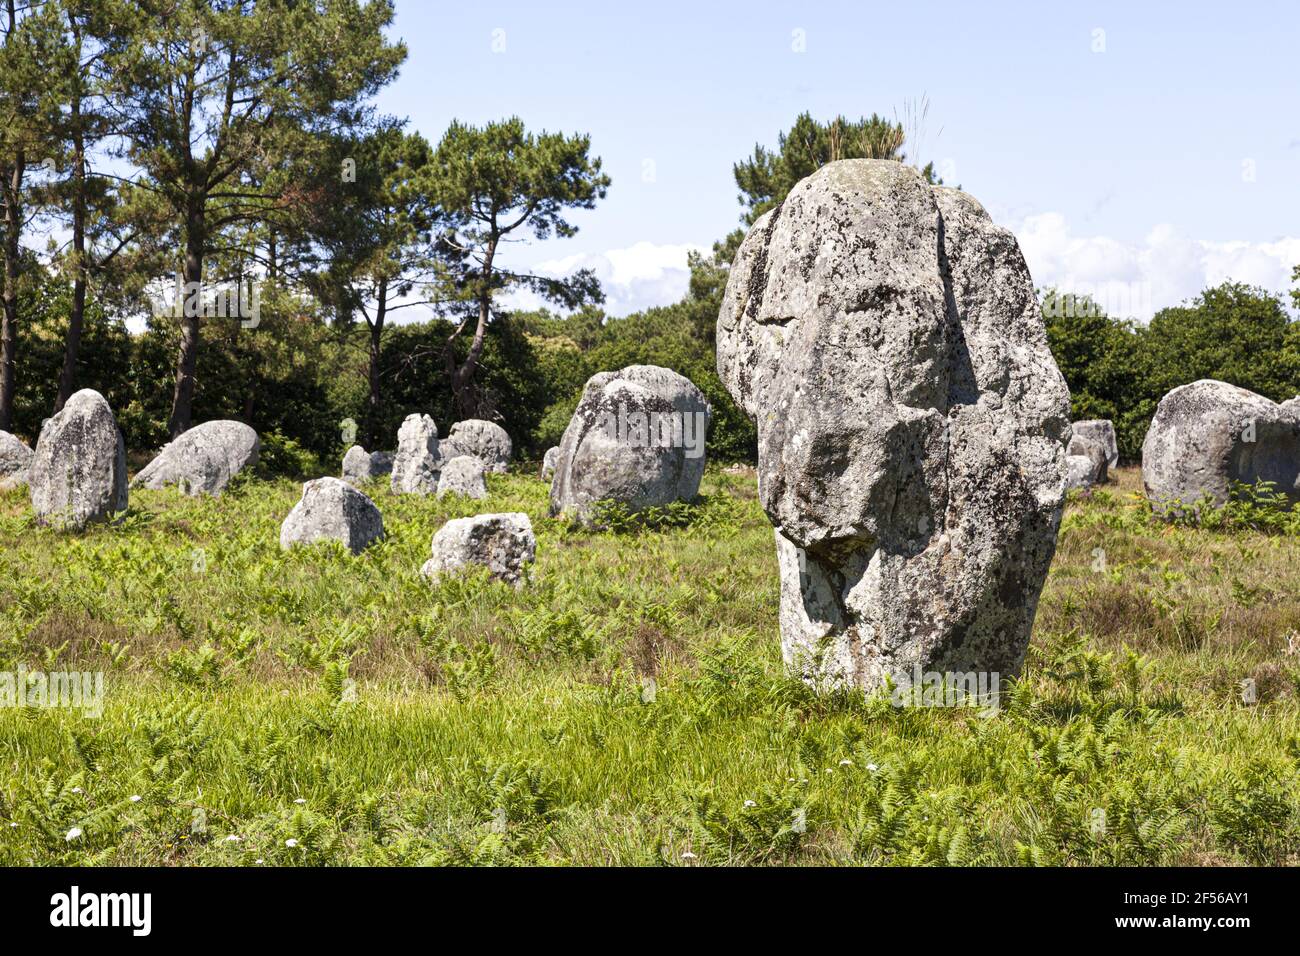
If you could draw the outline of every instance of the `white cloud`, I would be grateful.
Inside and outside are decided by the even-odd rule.
[[[583,268],[593,269],[599,279],[606,298],[604,309],[609,315],[622,316],[654,306],[666,305],[679,301],[686,293],[689,281],[688,252],[704,248],[690,244],[656,244],[643,241],[626,248],[609,250],[599,253],[581,253],[537,263],[530,267],[535,274],[561,277]],[[540,308],[544,302],[530,292],[515,292],[504,303],[518,309]]]
[[[1292,288],[1291,271],[1300,261],[1300,237],[1286,237],[1273,242],[1228,241],[1222,242],[1194,239],[1165,224],[1155,226],[1141,242],[1126,242],[1103,236],[1074,236],[1064,216],[1056,212],[1027,216],[1015,232],[1036,284],[1041,288],[1054,286],[1064,291],[1092,294],[1109,314],[1147,321],[1159,309],[1179,304],[1198,295],[1203,290],[1231,279],[1285,295]]]

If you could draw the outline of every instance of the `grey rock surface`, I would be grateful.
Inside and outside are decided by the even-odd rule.
[[[615,372],[603,372],[591,377],[560,443],[551,490],[551,514],[569,513],[583,521],[589,518],[597,501],[619,502],[632,514],[678,501],[692,501],[697,495],[706,460],[704,443],[712,410],[704,395],[690,380],[667,368],[636,364]]]
[[[135,476],[131,486],[156,490],[174,484],[182,493],[192,496],[221,494],[234,476],[244,469],[256,463],[260,449],[260,438],[254,429],[240,421],[214,420],[195,426],[165,446],[155,458]]]
[[[32,449],[16,436],[8,432],[0,431],[0,491],[26,484],[28,471],[33,454]]]
[[[523,582],[527,566],[534,561],[537,543],[530,520],[525,513],[486,514],[450,520],[432,538],[432,557],[421,569],[422,574],[432,579],[475,565],[486,567],[493,578],[518,586]]]
[[[452,459],[443,466],[438,483],[437,496],[440,498],[447,494],[455,494],[474,499],[482,499],[488,496],[484,463],[475,456],[461,455]]]
[[[887,677],[907,686],[917,669],[926,672],[1015,674],[1021,665],[1056,540],[1065,490],[1069,390],[1051,356],[1033,283],[1013,234],[997,226],[968,193],[928,185],[914,168],[892,161],[853,160],[830,163],[796,185],[782,204],[755,222],[733,262],[717,326],[719,376],[759,429],[759,500],[775,526],[781,579],[781,632],[784,657],[793,671],[815,684],[879,688]]]
[[[377,507],[370,498],[340,478],[326,477],[304,483],[302,497],[282,523],[280,541],[282,550],[328,540],[339,541],[355,555],[385,536],[382,517]]]
[[[1071,438],[1067,448],[1067,456],[1081,456],[1086,458],[1091,462],[1092,466],[1088,479],[1089,484],[1100,484],[1106,482],[1108,475],[1108,454],[1106,448],[1099,442],[1076,432]]]
[[[1170,390],[1160,401],[1143,445],[1142,468],[1145,492],[1157,511],[1180,510],[1207,495],[1216,505],[1227,501],[1233,481],[1252,486],[1258,481],[1271,481],[1294,502],[1300,501],[1300,416],[1291,402],[1280,405],[1256,393],[1216,380],[1202,380]]]
[[[92,522],[112,519],[128,507],[127,472],[124,441],[111,409],[102,395],[92,389],[84,389],[72,395],[60,412],[45,421],[29,467],[28,479],[31,502],[39,522],[68,530],[80,530]]]
[[[501,426],[489,421],[478,419],[470,419],[454,423],[446,439],[451,447],[443,457],[444,462],[464,454],[479,458],[491,473],[503,473],[507,471],[513,450],[512,442],[508,434]]]
[[[362,446],[353,445],[347,450],[342,463],[342,479],[351,483],[358,483],[392,474],[394,457],[394,453],[385,451],[367,452]]]
[[[398,448],[392,464],[391,477],[391,489],[394,493],[428,495],[436,492],[442,456],[436,423],[429,415],[413,414],[407,416],[398,432]]]
[[[553,478],[559,458],[560,452],[559,446],[553,446],[545,451],[541,469],[541,478],[546,479]]]
[[[1098,442],[1105,449],[1108,469],[1117,467],[1119,459],[1116,433],[1113,423],[1109,420],[1086,420],[1073,423],[1073,434]]]
[[[1092,487],[1096,483],[1097,466],[1095,460],[1087,455],[1077,454],[1069,454],[1066,459],[1067,474],[1066,481],[1066,490],[1084,490]]]

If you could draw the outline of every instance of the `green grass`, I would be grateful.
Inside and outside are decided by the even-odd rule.
[[[277,528],[301,492],[297,483],[245,481],[217,502],[135,491],[126,523],[70,537],[34,526],[22,492],[0,496],[0,669],[105,671],[103,716],[68,709],[0,708],[0,864],[409,864],[450,863],[625,864],[1282,864],[1300,861],[1299,537],[1277,523],[1225,520],[1211,527],[1156,523],[1136,496],[1136,474],[1069,506],[1024,673],[993,718],[966,709],[894,708],[882,697],[814,694],[782,673],[777,632],[778,587],[771,527],[757,504],[752,476],[709,471],[703,504],[618,533],[578,531],[546,518],[547,486],[525,475],[491,475],[488,502],[420,499],[373,489],[389,538],[358,558],[328,547],[281,553]],[[452,516],[516,509],[531,514],[540,544],[530,583],[518,591],[471,574],[432,586],[418,575],[433,532]],[[1256,702],[1243,701],[1240,682],[1254,680]]]

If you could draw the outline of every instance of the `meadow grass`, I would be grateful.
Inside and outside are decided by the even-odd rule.
[[[1140,499],[1137,471],[1123,468],[1110,486],[1070,501],[1025,668],[992,717],[967,708],[894,708],[885,696],[814,693],[782,672],[777,629],[778,583],[771,526],[757,503],[753,476],[710,469],[699,505],[672,513],[661,527],[590,533],[547,518],[547,485],[527,475],[491,475],[488,502],[392,496],[382,482],[369,489],[384,515],[388,539],[357,557],[331,546],[280,552],[277,528],[301,493],[296,482],[241,481],[221,499],[186,500],[174,492],[133,492],[127,520],[73,537],[36,526],[22,491],[0,496],[0,671],[104,671],[105,701],[98,717],[74,708],[0,707],[0,864],[1191,864],[1290,864],[1300,860],[1300,535],[1236,520],[1209,527],[1158,523]],[[530,514],[540,544],[529,584],[517,590],[472,574],[431,584],[418,575],[434,531],[450,517],[515,509]]]

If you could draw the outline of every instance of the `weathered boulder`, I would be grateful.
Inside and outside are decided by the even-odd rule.
[[[421,568],[421,573],[432,579],[471,565],[480,565],[488,568],[493,578],[518,586],[522,583],[526,567],[535,560],[536,542],[529,517],[523,513],[496,513],[450,520],[432,538],[432,558]]]
[[[1108,470],[1117,467],[1119,459],[1116,433],[1113,423],[1109,420],[1087,420],[1073,423],[1073,435],[1086,438],[1096,442],[1102,446],[1106,453]]]
[[[391,488],[394,493],[420,494],[425,495],[436,492],[442,460],[437,427],[430,415],[412,414],[406,417],[398,432],[398,448],[392,464],[391,477]]]
[[[548,479],[552,478],[555,473],[560,454],[560,450],[559,446],[553,446],[545,452],[541,468],[541,478]]]
[[[1143,445],[1142,469],[1146,495],[1158,511],[1178,511],[1207,495],[1216,505],[1227,501],[1234,481],[1253,486],[1257,481],[1271,481],[1294,502],[1300,501],[1300,415],[1290,402],[1281,405],[1247,390],[1217,380],[1202,380],[1170,390],[1160,401]]]
[[[482,461],[475,456],[461,455],[452,459],[442,467],[436,495],[440,498],[449,493],[476,499],[482,499],[488,496],[485,474],[485,467]]]
[[[391,474],[393,469],[394,453],[384,451],[368,452],[360,445],[352,445],[344,456],[342,467],[342,479],[351,483],[358,483]]]
[[[255,464],[260,450],[260,438],[254,429],[240,421],[216,420],[195,426],[165,446],[155,458],[135,476],[131,486],[157,490],[175,484],[184,495],[197,496],[202,494],[220,495],[235,475],[245,468]]]
[[[1088,459],[1092,466],[1088,475],[1088,484],[1100,484],[1106,482],[1108,475],[1108,455],[1104,446],[1097,441],[1076,433],[1071,438],[1067,448],[1067,456],[1080,456]]]
[[[126,509],[128,502],[127,472],[124,441],[111,409],[102,395],[92,389],[83,389],[70,397],[62,410],[44,422],[28,471],[28,482],[32,505],[39,522],[68,530],[80,530],[89,523],[109,519]]]
[[[1075,454],[1069,454],[1066,458],[1066,486],[1067,490],[1085,490],[1090,488],[1096,483],[1097,467],[1095,460],[1087,455]]]
[[[443,453],[443,462],[448,461],[455,457],[466,455],[477,457],[483,462],[487,470],[494,473],[506,473],[512,454],[512,442],[508,434],[501,426],[489,421],[478,419],[469,419],[453,424],[446,440],[450,447]]]
[[[687,379],[674,371],[656,366],[633,365],[616,372],[602,372],[591,377],[560,443],[551,490],[551,514],[566,512],[584,520],[590,517],[595,503],[602,501],[618,502],[632,513],[696,498],[705,463],[705,438],[712,410],[703,393]]]
[[[0,431],[0,490],[7,490],[27,483],[28,470],[34,452],[25,442],[8,432]]]
[[[756,221],[732,265],[717,327],[717,369],[728,390],[758,425],[759,499],[775,527],[781,579],[781,628],[784,657],[794,672],[817,684],[879,688],[887,677],[907,686],[917,671],[959,674],[1019,671],[1055,543],[1064,497],[1069,394],[1048,346],[1033,283],[1013,234],[997,226],[968,193],[930,186],[912,167],[893,161],[850,160],[830,163],[796,185],[782,204]]]
[[[282,523],[280,541],[282,549],[329,540],[338,541],[355,554],[384,537],[383,516],[370,498],[340,478],[326,477],[304,483],[302,497]]]

